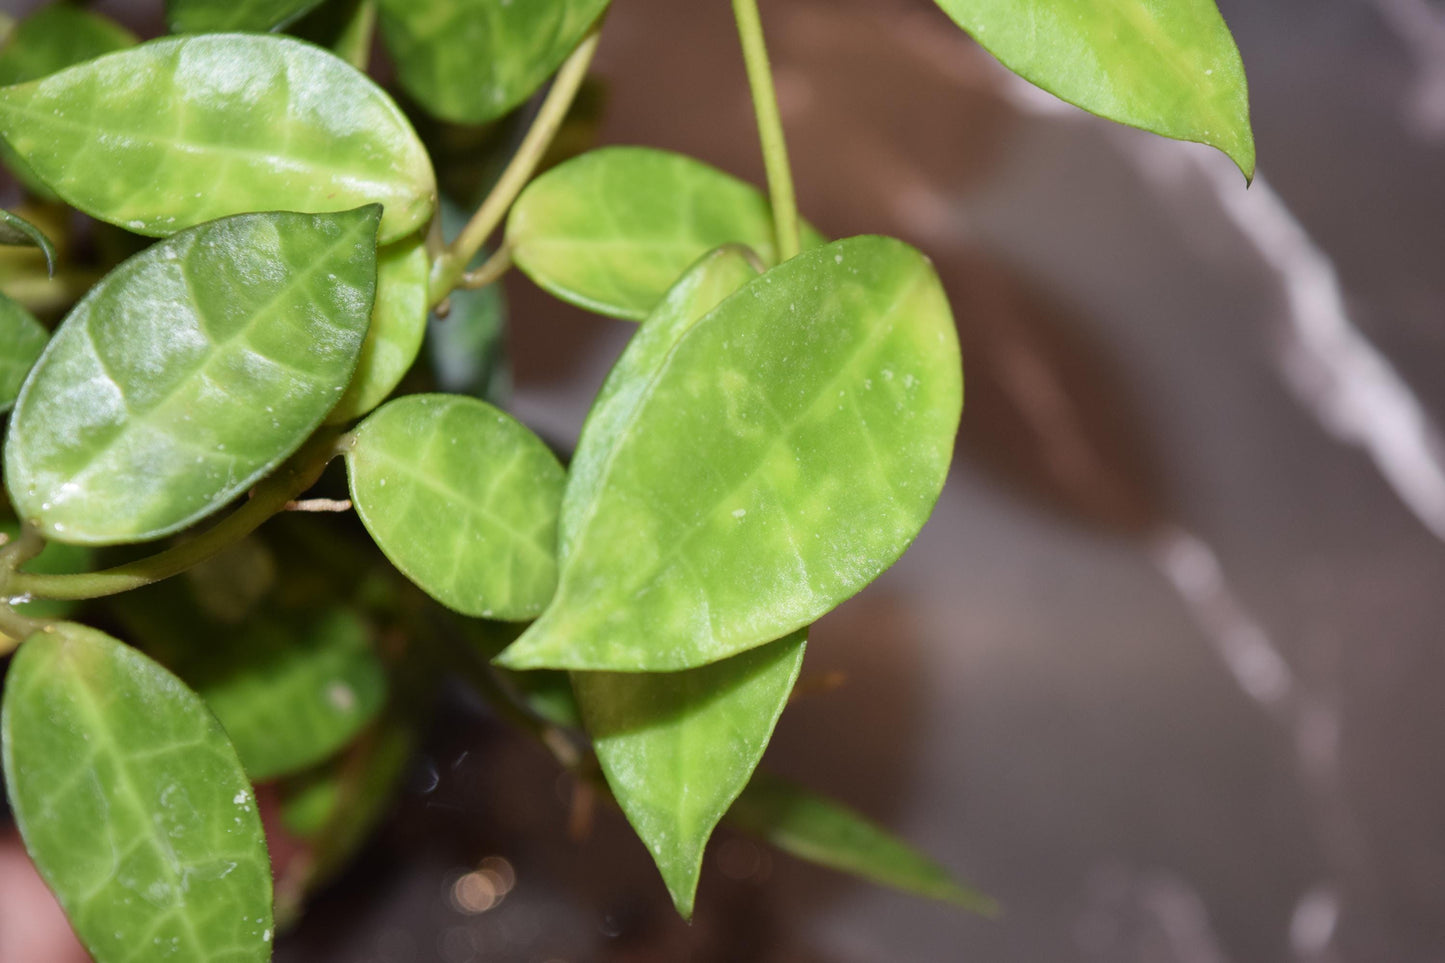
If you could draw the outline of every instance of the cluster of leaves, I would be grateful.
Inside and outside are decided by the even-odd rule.
[[[988,902],[853,812],[754,771],[800,674],[808,625],[878,577],[917,536],[944,484],[962,405],[962,368],[947,299],[927,258],[898,240],[868,236],[830,242],[796,217],[754,0],[734,0],[767,157],[772,196],[689,157],[647,148],[605,148],[543,168],[595,50],[605,0],[169,0],[171,36],[144,43],[93,12],[57,3],[14,25],[0,55],[0,156],[31,199],[0,222],[0,404],[9,409],[2,473],[14,516],[0,558],[0,649],[19,649],[9,669],[0,724],[7,791],[27,848],[96,959],[267,959],[274,931],[273,880],[252,783],[281,780],[286,819],[312,850],[276,893],[282,920],[347,857],[384,808],[438,676],[457,672],[585,779],[599,775],[653,856],[681,914],[690,915],[705,843],[725,815],[792,853],[923,894],[984,909]],[[941,7],[1007,65],[1072,102],[1120,121],[1221,147],[1249,174],[1254,160],[1240,60],[1211,0],[939,0]],[[567,468],[540,438],[496,406],[501,274],[513,265],[557,298],[640,326],[598,394]],[[353,508],[379,556],[343,516],[276,516],[320,481],[340,457],[351,497],[308,507]],[[381,33],[412,117],[364,72],[374,29]],[[492,186],[480,199],[437,190],[479,179],[432,163],[458,154]],[[481,247],[501,228],[499,252],[482,261]],[[556,74],[535,114],[526,102]],[[151,555],[136,545],[179,536]]]

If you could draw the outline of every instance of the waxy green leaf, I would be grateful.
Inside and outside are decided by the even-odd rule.
[[[373,409],[395,390],[417,357],[425,334],[428,314],[428,284],[430,265],[423,239],[419,236],[382,249],[378,254],[376,295],[371,321],[351,385],[327,419],[328,423],[343,423],[362,416]]]
[[[56,194],[89,215],[142,234],[161,236],[222,216],[253,211],[337,212],[374,202],[385,205],[378,242],[387,244],[411,234],[427,222],[435,205],[435,180],[427,154],[405,117],[385,93],[361,73],[325,50],[289,38],[252,34],[209,34],[158,40],[99,58],[33,82],[0,90],[0,133]]]
[[[54,275],[55,247],[39,228],[18,215],[6,210],[0,209],[0,245],[11,246],[25,246],[38,248],[44,255],[48,273]]]
[[[610,147],[583,154],[538,177],[525,189],[510,213],[506,231],[515,264],[543,289],[563,300],[598,313],[629,320],[645,318],[682,273],[708,251],[731,242],[752,248],[768,265],[776,262],[773,222],[769,202],[755,187],[688,156],[648,148]],[[816,232],[804,226],[803,246],[806,250],[824,242]]]
[[[45,348],[50,334],[23,306],[0,294],[0,412],[8,411],[13,404],[25,379]]]
[[[183,963],[262,963],[270,958],[272,931],[272,882],[262,828],[251,787],[219,724],[195,694],[168,672],[138,652],[93,629],[63,623],[24,642],[9,672],[0,724],[6,785],[26,847],[87,948],[100,961],[144,960]]]
[[[166,0],[166,22],[173,33],[263,32],[282,28],[293,22],[318,5],[322,0]]]
[[[430,114],[461,123],[481,123],[501,117],[532,94],[560,65],[607,6],[609,0],[380,0],[381,33],[397,66],[400,83]]]
[[[746,650],[803,627],[851,596],[893,563],[916,536],[938,497],[948,468],[961,409],[962,381],[956,334],[942,286],[927,259],[900,241],[860,236],[805,253],[753,280],[685,332],[649,385],[596,476],[596,497],[577,526],[548,611],[498,660],[507,667],[658,671],[695,667]]]
[[[510,416],[477,399],[443,395],[413,395],[390,402],[362,422],[346,455],[355,510],[385,555],[416,584],[446,606],[464,614],[506,620],[532,619],[545,606],[556,584],[556,527],[565,471],[542,441]]]
[[[127,261],[96,285],[63,322],[20,393],[5,446],[5,483],[18,513],[57,540],[96,544],[142,541],[180,530],[242,493],[301,445],[340,397],[354,370],[371,311],[375,278],[375,234],[379,210],[374,206],[350,212],[318,215],[283,213],[242,215],[199,226],[156,244]]]
[[[997,912],[998,906],[991,898],[954,880],[946,869],[853,810],[767,774],[759,773],[728,812],[728,822],[799,858],[905,892],[950,903],[990,916]]]
[[[1100,116],[1170,137],[1213,145],[1233,159],[1248,179],[1254,175],[1255,154],[1244,68],[1232,36],[1212,0],[937,0],[939,6],[1009,69],[1063,99]]]
[[[680,915],[690,918],[705,847],[716,825],[748,783],[766,747],[801,669],[807,632],[801,630],[781,640],[711,665],[678,673],[573,673],[573,684],[583,719],[612,792],[657,864]]]

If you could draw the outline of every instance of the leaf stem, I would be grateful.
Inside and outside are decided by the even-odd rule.
[[[360,0],[335,43],[334,52],[360,71],[365,72],[368,68],[377,18],[377,11],[374,0]]]
[[[442,302],[461,281],[468,265],[489,237],[502,222],[512,204],[530,179],[544,157],[579,90],[596,49],[600,34],[600,20],[590,31],[561,67],[531,126],[518,149],[487,197],[457,237],[442,253],[433,265],[430,284],[430,300],[433,307]]]
[[[338,454],[336,430],[328,429],[321,431],[271,475],[257,485],[248,501],[211,528],[192,539],[140,560],[97,572],[62,575],[49,575],[17,572],[10,578],[7,592],[60,600],[90,599],[128,591],[180,574],[244,538],[314,484],[327,464]]]
[[[732,4],[752,95],[773,211],[778,261],[785,261],[799,253],[800,245],[797,206],[785,139],[771,70],[756,0],[733,0]]]
[[[468,271],[462,276],[459,287],[469,290],[474,290],[486,287],[500,279],[512,266],[510,247],[504,242],[501,247],[476,269]]]

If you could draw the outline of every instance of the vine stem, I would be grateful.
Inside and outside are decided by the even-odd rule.
[[[13,572],[4,588],[6,593],[59,600],[77,600],[95,598],[132,590],[179,574],[215,555],[246,537],[268,519],[284,510],[286,505],[315,484],[327,464],[342,451],[337,430],[327,430],[317,434],[297,453],[257,486],[247,502],[209,529],[192,539],[140,560],[97,572],[59,575]]]
[[[557,133],[580,88],[597,47],[600,35],[600,21],[590,31],[559,70],[554,82],[521,144],[487,197],[453,242],[442,252],[433,265],[430,282],[430,300],[433,307],[437,306],[461,283],[467,266],[489,237],[502,222],[512,204],[531,178]]]
[[[733,7],[755,111],[773,212],[778,261],[785,261],[798,254],[800,247],[799,223],[795,193],[774,83],[756,0],[733,0]]]

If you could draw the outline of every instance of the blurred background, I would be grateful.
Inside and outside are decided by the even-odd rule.
[[[930,525],[896,568],[814,630],[801,695],[785,715],[764,766],[840,798],[903,835],[1004,904],[993,921],[857,884],[721,832],[709,853],[694,924],[679,923],[644,850],[617,814],[600,809],[584,839],[568,834],[571,792],[548,757],[459,695],[444,712],[375,843],[276,952],[282,963],[468,961],[1000,961],[1004,963],[1410,963],[1445,960],[1445,451],[1438,422],[1445,417],[1445,4],[1434,0],[1220,0],[1249,72],[1261,174],[1250,189],[1222,155],[1103,123],[1011,78],[926,0],[772,0],[762,4],[803,212],[827,235],[896,234],[932,255],[951,295],[964,350],[968,402],[952,477]],[[615,0],[596,64],[606,95],[598,140],[679,149],[762,184],[750,102],[726,2]],[[562,447],[574,441],[591,398],[633,328],[562,307],[515,274],[507,279],[514,413]],[[487,857],[511,876],[502,899],[471,900],[458,881]],[[100,7],[143,30],[155,11],[115,0]],[[0,895],[19,887],[17,861],[0,849]],[[4,907],[0,929],[38,923]]]

